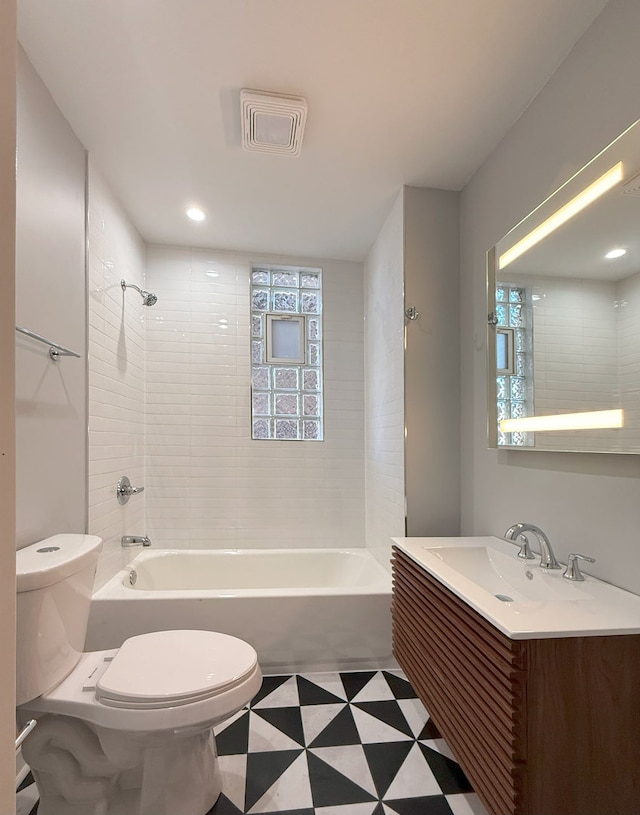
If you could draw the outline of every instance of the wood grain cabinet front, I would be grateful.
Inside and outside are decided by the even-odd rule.
[[[640,635],[603,636],[511,640],[398,548],[393,549],[393,653],[491,815],[640,815]]]

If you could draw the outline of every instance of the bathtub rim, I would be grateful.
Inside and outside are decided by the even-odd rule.
[[[92,601],[123,600],[127,601],[177,598],[191,599],[211,597],[224,598],[259,597],[301,597],[310,596],[391,595],[392,576],[367,548],[328,547],[318,548],[228,548],[222,549],[196,548],[146,550],[139,552],[101,587],[93,593]],[[293,588],[275,587],[271,588],[197,589],[169,589],[147,590],[126,586],[126,579],[137,563],[172,555],[193,556],[203,554],[207,556],[228,555],[241,557],[245,555],[267,555],[272,554],[294,554],[323,553],[355,555],[368,561],[378,573],[377,579],[364,585],[353,585],[318,587],[297,586]]]

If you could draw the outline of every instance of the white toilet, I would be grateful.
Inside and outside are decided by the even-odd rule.
[[[17,699],[19,724],[35,717],[39,723],[23,744],[23,755],[32,770],[40,792],[39,815],[206,815],[220,794],[220,775],[212,728],[245,706],[260,688],[262,677],[254,648],[235,637],[208,631],[163,631],[130,638],[117,650],[83,653],[95,569],[102,542],[97,536],[60,534],[17,551]]]

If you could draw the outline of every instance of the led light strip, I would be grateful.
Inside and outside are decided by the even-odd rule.
[[[582,412],[578,413],[535,416],[501,420],[499,425],[501,430],[505,432],[528,431],[543,431],[608,428],[620,428],[624,426],[624,417],[622,408],[611,410]]]
[[[517,258],[523,254],[602,195],[621,181],[623,176],[623,164],[619,162],[594,182],[525,236],[499,257],[498,263],[499,269],[503,269]]]

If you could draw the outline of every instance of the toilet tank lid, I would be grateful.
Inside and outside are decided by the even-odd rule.
[[[52,536],[18,550],[16,554],[16,570],[17,592],[31,591],[52,585],[84,569],[93,562],[97,562],[97,556],[102,544],[102,538],[93,535],[64,533]]]

